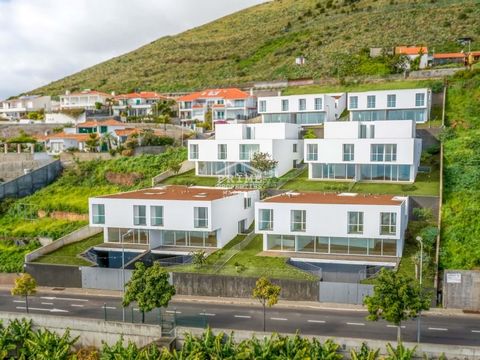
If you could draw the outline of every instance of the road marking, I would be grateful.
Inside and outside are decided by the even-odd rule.
[[[177,311],[167,310],[166,313],[175,314],[181,314],[182,312],[181,311]]]
[[[244,315],[234,315],[235,318],[241,318],[250,319],[251,317],[252,316]]]
[[[385,325],[389,328],[399,328],[395,325]],[[402,329],[405,329],[405,326],[401,326]]]
[[[25,300],[13,300],[14,303],[25,303]]]
[[[437,331],[448,331],[448,329],[446,328],[435,328],[429,327],[428,330]]]
[[[288,321],[288,319],[284,318],[279,318],[274,317],[270,318],[271,320],[280,321]]]
[[[102,306],[102,308],[113,310],[116,310],[116,307],[108,306]]]
[[[86,299],[82,299],[70,298],[52,297],[41,297],[41,299],[50,300],[57,300],[68,301],[83,302],[87,302],[90,300]]]
[[[72,307],[84,307],[84,305],[78,304],[71,304]]]
[[[201,312],[203,313],[199,313],[199,315],[206,316],[215,316],[216,314],[209,313],[205,313]]]
[[[56,309],[57,308],[51,309],[41,308],[29,307],[29,310],[40,311],[45,311],[53,313],[68,313],[68,310]],[[26,307],[16,307],[16,309],[22,310],[26,310]]]
[[[41,302],[42,305],[55,305],[53,303],[49,302]]]
[[[358,323],[350,322],[345,323],[348,325],[357,326],[363,326],[366,324],[362,323]]]
[[[326,321],[320,320],[308,320],[309,323],[326,323]]]
[[[480,330],[471,330],[472,333],[480,333]]]

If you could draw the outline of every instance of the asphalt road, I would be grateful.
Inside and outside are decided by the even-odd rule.
[[[396,337],[396,328],[383,321],[371,322],[367,320],[365,311],[327,309],[306,309],[273,307],[267,310],[266,319],[267,330],[285,333],[294,333],[298,330],[301,334],[386,340],[394,341]],[[260,307],[244,305],[213,304],[175,301],[170,304],[166,317],[172,320],[175,312],[176,323],[181,326],[203,327],[208,324],[213,328],[262,331],[262,311]],[[62,316],[103,319],[106,313],[107,320],[121,320],[123,315],[119,298],[99,296],[86,296],[62,294],[54,295],[37,295],[29,299],[30,312]],[[421,328],[422,342],[442,344],[480,346],[480,315],[437,315],[429,314],[422,316]],[[11,295],[7,290],[0,290],[0,311],[25,313],[25,300]],[[411,321],[404,324],[402,334],[404,341],[416,341],[416,321]],[[126,321],[140,322],[141,315],[135,307],[126,308]],[[160,323],[159,310],[146,314],[146,323]]]

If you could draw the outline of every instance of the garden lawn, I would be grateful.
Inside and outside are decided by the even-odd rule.
[[[195,170],[191,170],[185,173],[168,178],[161,184],[170,185],[186,185],[190,186],[194,185],[199,186],[214,186],[217,184],[218,178],[214,177],[203,177],[195,176]]]
[[[90,266],[92,264],[78,257],[82,253],[89,249],[91,247],[103,243],[103,233],[100,233],[82,241],[67,245],[60,248],[59,249],[39,258],[34,262],[40,263],[51,264],[73,265],[78,266]]]

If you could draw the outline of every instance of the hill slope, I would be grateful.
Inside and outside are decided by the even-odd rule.
[[[57,81],[37,90],[51,94],[63,93],[67,89],[93,88],[106,91],[127,91],[137,88],[165,91],[182,90],[248,82],[254,80],[264,80],[335,75],[342,75],[335,71],[340,68],[352,73],[347,75],[380,74],[386,71],[383,65],[352,63],[345,54],[355,54],[371,46],[392,46],[400,44],[426,44],[437,51],[460,50],[455,41],[460,35],[478,37],[480,30],[478,23],[480,16],[480,3],[475,0],[311,0],[276,0],[235,13],[205,25],[174,36],[164,37],[136,50]],[[299,67],[294,65],[294,57],[301,54],[307,57],[307,66]]]

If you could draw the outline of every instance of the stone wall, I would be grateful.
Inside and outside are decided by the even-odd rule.
[[[443,304],[444,308],[459,309],[476,312],[480,312],[480,271],[458,270],[447,270],[444,272],[443,283]]]
[[[26,273],[28,273],[35,278],[38,286],[54,287],[58,287],[81,288],[82,285],[80,268],[77,266],[60,265],[36,263],[26,263],[24,268]]]

